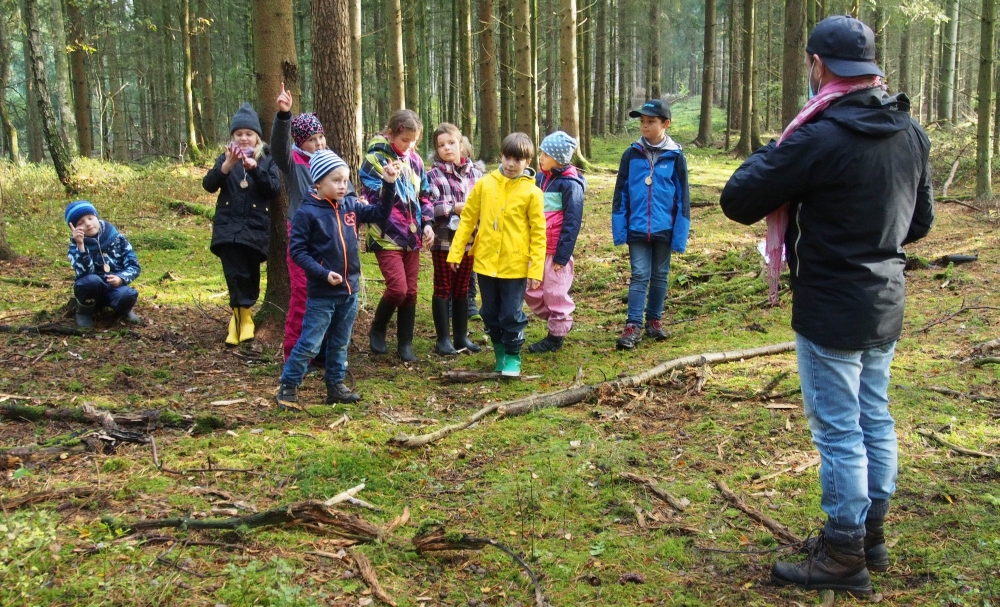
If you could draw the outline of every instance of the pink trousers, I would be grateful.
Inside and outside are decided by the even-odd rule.
[[[525,301],[536,316],[547,321],[548,332],[557,337],[563,337],[567,335],[573,324],[572,313],[575,309],[575,303],[569,295],[569,291],[574,279],[574,261],[572,257],[564,268],[558,272],[553,269],[553,255],[546,255],[542,286],[536,289],[527,289],[525,295]]]
[[[307,298],[307,278],[304,271],[296,264],[292,260],[286,247],[287,266],[290,282],[290,298],[286,315],[283,345],[284,360],[287,361],[292,349],[300,336]],[[290,236],[291,225],[289,222],[287,228]]]

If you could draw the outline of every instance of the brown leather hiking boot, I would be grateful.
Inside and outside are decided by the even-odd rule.
[[[869,596],[872,592],[870,577],[866,564],[864,550],[864,541],[860,539],[849,543],[831,543],[822,532],[815,542],[811,542],[809,556],[800,563],[791,563],[777,562],[772,569],[772,579],[779,585],[793,585],[809,590],[831,589],[848,592],[853,596]]]

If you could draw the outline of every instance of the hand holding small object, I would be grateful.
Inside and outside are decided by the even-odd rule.
[[[293,99],[291,93],[285,89],[284,82],[281,82],[281,91],[276,101],[279,111],[286,112],[290,112],[293,103]]]
[[[400,163],[398,162],[390,162],[383,166],[383,180],[387,183],[394,183],[400,174]]]
[[[72,223],[68,223],[72,233],[72,237],[79,250],[82,251],[84,250],[84,238],[85,236],[83,228],[74,226]]]
[[[251,157],[244,157],[242,161],[244,169],[247,171],[251,171],[257,168],[257,163],[255,159]]]
[[[228,145],[225,149],[225,159],[221,167],[221,173],[228,175],[229,173],[239,160],[242,154],[237,145],[233,142]]]
[[[454,273],[458,271],[460,267],[460,263],[448,263]]]
[[[555,264],[555,262],[552,266],[552,269],[556,272],[561,272],[565,266],[560,264]]]
[[[121,286],[125,283],[119,276],[115,275],[106,275],[106,281],[109,286],[117,288]]]
[[[331,271],[328,275],[327,282],[333,286],[339,285],[343,282],[343,278],[341,275]]]
[[[543,282],[541,280],[528,278],[527,281],[528,288],[533,290],[539,288]]]
[[[423,247],[429,247],[434,243],[435,237],[432,225],[428,224],[423,227]]]

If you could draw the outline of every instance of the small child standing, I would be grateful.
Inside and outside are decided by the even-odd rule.
[[[76,321],[80,328],[94,328],[93,313],[104,307],[110,307],[117,316],[125,318],[129,323],[137,324],[141,321],[133,309],[138,297],[137,291],[129,286],[140,274],[141,270],[136,254],[127,239],[110,223],[99,218],[96,208],[88,200],[79,200],[70,203],[65,209],[64,218],[72,233],[68,256],[75,273],[74,296],[77,302]]]
[[[312,155],[310,170],[316,188],[303,201],[293,220],[290,248],[292,259],[308,276],[308,295],[301,333],[284,366],[276,399],[279,408],[297,408],[297,388],[302,383],[309,361],[317,356],[324,336],[328,332],[325,381],[327,388],[326,404],[357,402],[361,398],[343,383],[346,375],[348,349],[356,316],[361,265],[358,250],[357,222],[377,222],[390,214],[395,194],[395,184],[400,170],[394,165],[385,166],[379,202],[371,205],[360,203],[355,195],[349,192],[350,172],[346,163],[330,150],[319,150]]]
[[[231,123],[231,142],[203,179],[203,188],[210,193],[219,192],[213,224],[211,251],[220,258],[229,293],[230,306],[233,311],[225,344],[235,345],[255,338],[251,309],[260,295],[260,265],[267,259],[270,235],[270,207],[273,199],[279,195],[282,185],[279,171],[262,139],[262,132],[258,116],[249,103],[244,103],[233,116]]]
[[[621,161],[614,193],[612,209],[612,225],[614,245],[629,245],[631,272],[626,326],[616,345],[617,349],[631,349],[641,342],[643,315],[645,309],[645,334],[651,338],[662,341],[668,337],[662,326],[661,319],[666,296],[671,251],[681,253],[685,251],[690,229],[690,199],[686,159],[679,145],[666,134],[671,122],[671,113],[668,103],[655,99],[647,102],[638,110],[631,111],[628,116],[641,119],[640,129],[641,137],[626,150]]]
[[[576,306],[569,293],[574,277],[574,264],[573,253],[582,222],[584,197],[587,182],[570,162],[578,144],[574,138],[562,131],[557,131],[544,138],[540,145],[539,166],[541,171],[536,177],[536,185],[543,190],[547,238],[544,277],[541,287],[525,292],[525,300],[533,312],[547,323],[548,335],[544,338],[528,347],[530,353],[558,352],[573,324],[572,313]]]
[[[432,302],[432,313],[437,336],[435,351],[441,355],[456,355],[457,349],[466,349],[474,353],[482,349],[468,338],[469,300],[469,288],[474,259],[469,253],[471,246],[467,245],[458,271],[454,273],[447,263],[452,236],[457,228],[470,191],[483,173],[471,160],[471,148],[466,150],[462,133],[454,124],[441,123],[433,134],[432,141],[435,148],[433,166],[428,173],[429,191],[422,197],[433,205],[435,238],[431,251],[434,273],[434,286]],[[449,302],[452,310],[453,340],[449,329]]]
[[[494,370],[507,377],[520,376],[521,354],[528,319],[522,310],[526,288],[537,289],[542,283],[545,258],[546,226],[542,191],[534,184],[534,171],[527,167],[534,154],[533,142],[525,133],[515,132],[505,137],[501,144],[502,166],[477,182],[469,195],[450,249],[447,261],[457,272],[465,255],[465,247],[478,225],[479,230],[472,249],[482,302],[481,313],[486,330],[492,341],[496,358]]]

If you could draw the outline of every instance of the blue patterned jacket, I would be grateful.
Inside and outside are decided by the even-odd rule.
[[[125,284],[130,284],[140,275],[141,269],[135,251],[124,235],[119,232],[113,225],[104,220],[100,220],[100,230],[96,238],[84,237],[84,251],[79,251],[75,242],[71,239],[68,252],[69,261],[75,272],[75,279],[94,274],[103,278],[109,275],[118,275]],[[109,271],[105,272],[104,264],[108,265]]]

